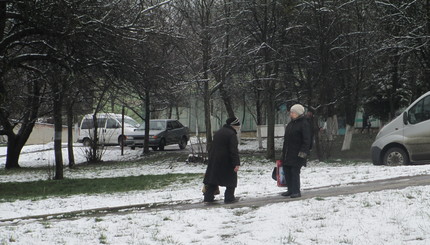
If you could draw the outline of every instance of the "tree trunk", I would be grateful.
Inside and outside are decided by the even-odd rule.
[[[168,111],[168,118],[171,119],[172,118],[173,110],[173,105],[170,105]]]
[[[323,154],[321,150],[320,133],[320,129],[318,124],[319,118],[318,116],[314,114],[314,118],[312,127],[314,134],[313,133],[314,139],[314,147],[316,151],[317,157],[319,161],[323,161],[325,160],[323,156]]]
[[[338,127],[337,116],[335,115],[332,116],[327,118],[326,125],[326,132],[328,141],[333,141],[334,137],[335,134],[336,136],[338,131]]]
[[[0,40],[3,40],[5,34],[6,20],[6,9],[7,9],[6,5],[6,1],[0,1]],[[3,56],[3,53],[1,53],[0,56]]]
[[[357,106],[354,105],[353,102],[351,102],[347,104],[349,104],[346,108],[346,130],[344,140],[341,151],[350,150],[351,148],[351,146],[353,135],[355,128],[354,123],[355,125],[355,121]]]
[[[223,55],[222,64],[222,68],[220,69],[220,73],[219,77],[218,82],[220,82],[220,87],[219,87],[222,100],[223,100],[228,116],[229,117],[235,117],[233,106],[231,99],[224,85],[225,85],[228,79],[228,70],[230,67],[229,56],[230,58],[230,38],[231,30],[229,20],[231,17],[231,11],[230,7],[231,3],[230,1],[224,1],[224,14],[228,22],[223,26],[225,34],[223,37],[224,39],[222,57]]]
[[[98,129],[99,128],[97,116],[97,111],[95,111],[92,117],[93,119],[94,128],[93,129],[93,138],[91,141],[91,157],[90,161],[93,162],[97,162],[101,159],[98,159],[99,142]]]
[[[68,138],[68,154],[69,164],[68,162],[69,167],[73,167],[75,164],[74,154],[73,145],[74,140],[73,137],[73,107],[71,103],[67,106],[67,118]]]
[[[6,163],[5,168],[8,169],[13,169],[20,168],[19,163],[18,165],[20,154],[23,146],[24,145],[20,146],[19,141],[19,136],[13,135],[8,135],[8,144],[7,150]]]
[[[14,133],[13,128],[8,119],[6,115],[9,114],[0,108],[0,121],[3,127],[3,129],[8,137],[8,146],[5,167],[7,169],[19,168],[18,160],[22,149],[29,137],[34,127],[37,118],[40,105],[40,87],[38,81],[33,81],[35,82],[29,84],[27,93],[33,96],[29,97],[27,105],[28,111],[22,121],[21,126],[17,134]],[[0,82],[0,95],[4,97],[5,90]]]
[[[341,151],[350,150],[351,148],[351,146],[353,135],[355,129],[356,128],[352,125],[347,124],[346,126],[346,130],[344,139]]]
[[[176,111],[176,119],[179,120],[180,118],[179,107],[177,103],[175,107]]]
[[[206,81],[204,83],[204,104],[205,120],[206,134],[207,150],[209,151],[210,148],[212,143],[212,135],[211,120],[210,101],[209,87],[209,83],[210,82]]]
[[[149,89],[146,89],[145,92],[145,103],[144,101],[145,107],[145,132],[144,143],[143,152],[144,154],[148,154],[149,152],[149,139],[150,121],[150,94]]]
[[[259,149],[263,149],[263,145],[262,140],[261,133],[262,117],[261,107],[260,96],[260,92],[261,91],[257,90],[256,95],[256,119],[258,139]]]
[[[230,117],[235,117],[235,113],[234,112],[233,107],[230,96],[228,94],[224,86],[224,81],[221,81],[220,88],[219,86],[220,92],[220,94],[226,109],[229,118]]]
[[[396,54],[399,53],[396,50],[396,53],[392,58],[391,61],[392,64],[391,75],[392,86],[391,91],[389,98],[390,110],[390,120],[394,118],[395,118],[395,112],[397,107],[398,101],[398,95],[397,90],[401,87],[399,79],[399,69],[398,64],[400,59],[400,55]]]
[[[51,85],[53,93],[53,107],[54,129],[54,144],[55,164],[56,168],[55,175],[54,179],[59,180],[63,179],[63,169],[62,146],[62,101],[63,101],[61,89],[58,81],[52,81]]]
[[[275,106],[273,97],[274,91],[274,82],[270,81],[268,86],[267,87],[266,107],[267,113],[267,151],[266,158],[268,159],[275,160],[275,145],[274,140],[275,134],[274,136],[275,120]]]

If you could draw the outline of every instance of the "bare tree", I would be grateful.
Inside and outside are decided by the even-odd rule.
[[[58,35],[58,32],[50,26],[43,26],[38,22],[44,17],[39,11],[46,8],[45,12],[52,11],[49,7],[49,3],[20,2],[16,1],[1,1],[0,6],[0,58],[0,94],[2,101],[0,109],[0,123],[2,126],[2,134],[8,137],[8,150],[6,161],[6,169],[19,167],[18,161],[21,150],[31,133],[38,116],[42,101],[41,98],[45,84],[43,79],[36,77],[41,75],[41,70],[37,66],[37,62],[56,62],[55,58],[49,55],[47,51],[52,50],[48,43],[46,43],[44,38],[48,36]],[[19,125],[20,129],[15,133],[14,128]],[[19,90],[20,96],[17,95]]]
[[[207,149],[209,149],[212,142],[212,135],[211,114],[210,103],[211,93],[210,62],[212,55],[213,40],[212,31],[214,20],[214,12],[217,1],[213,0],[195,0],[191,1],[177,2],[175,6],[181,15],[184,21],[189,28],[183,30],[188,32],[183,34],[189,38],[186,40],[193,44],[188,47],[194,50],[197,46],[198,53],[188,52],[186,53],[196,55],[195,57],[189,58],[189,60],[197,60],[198,64],[191,64],[193,67],[196,74],[192,74],[193,80],[196,81],[198,89],[202,95],[204,108]]]
[[[244,28],[250,37],[249,42],[251,44],[247,53],[251,55],[250,57],[252,68],[253,82],[256,90],[257,104],[257,121],[262,122],[259,113],[261,102],[258,102],[261,95],[264,102],[268,128],[267,135],[267,152],[266,157],[269,159],[275,159],[274,131],[276,112],[276,101],[277,95],[276,90],[279,85],[279,81],[281,72],[280,65],[280,58],[283,53],[282,37],[285,32],[283,24],[284,18],[289,18],[283,10],[285,6],[279,1],[264,0],[262,1],[251,1],[248,3],[243,3],[246,10],[242,19]],[[263,95],[260,91],[264,91]]]

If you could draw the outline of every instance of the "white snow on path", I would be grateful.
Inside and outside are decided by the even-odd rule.
[[[1,224],[0,241],[4,244],[166,244],[357,244],[428,244],[430,240],[430,223],[429,218],[430,192],[428,187],[415,187],[397,191],[387,191],[321,199],[314,199],[269,205],[259,208],[248,207],[235,209],[217,208],[181,211],[163,211],[151,213],[136,212],[122,215],[109,215],[97,217],[86,217],[70,220],[55,220],[24,222],[17,224]]]
[[[327,198],[317,198],[284,203],[271,204],[258,208],[217,208],[181,211],[170,210],[151,213],[134,212],[127,214],[113,214],[97,217],[82,217],[71,220],[41,220],[0,223],[0,244],[355,244],[430,244],[430,186],[421,186],[397,190],[391,190]],[[0,202],[0,219],[33,215],[81,210],[92,208],[193,199],[196,203],[201,201],[201,178],[183,185],[172,185],[162,190],[136,191],[124,193],[54,197],[38,200],[23,200],[11,202]],[[310,188],[339,185],[405,176],[430,174],[430,165],[386,167],[382,166],[374,166],[370,163],[342,164],[332,164],[312,162],[301,172],[303,192]],[[65,170],[66,178],[98,178],[120,176],[175,173],[204,173],[205,165],[176,162],[157,162],[148,164],[131,164],[122,168],[101,167],[91,172]],[[239,185],[235,194],[244,198],[277,195],[282,191],[270,177],[274,163],[259,159],[247,159],[239,173]],[[43,166],[52,161],[52,150],[37,153],[23,154],[20,158],[22,165],[35,166]],[[31,173],[18,171],[12,175],[4,175],[0,173],[0,182],[21,181],[30,181],[49,178],[49,173]],[[113,160],[140,159],[140,150],[126,150],[124,156],[120,156],[116,150],[105,154],[105,161]],[[35,146],[25,150],[34,151]],[[222,194],[218,198],[224,198]]]

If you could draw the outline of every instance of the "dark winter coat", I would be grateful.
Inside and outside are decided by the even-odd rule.
[[[304,116],[300,116],[294,120],[290,121],[286,127],[285,131],[283,148],[282,153],[281,159],[284,166],[300,167],[306,165],[306,159],[310,152],[311,140],[311,129],[308,120]]]
[[[238,145],[237,134],[234,128],[228,125],[224,125],[221,129],[214,134],[213,141],[209,150],[208,164],[204,180],[204,184],[220,185],[218,186],[237,187],[237,174],[233,169],[240,164],[238,149]]]

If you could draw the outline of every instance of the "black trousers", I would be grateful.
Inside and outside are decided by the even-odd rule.
[[[288,191],[292,193],[293,194],[300,193],[300,177],[301,167],[283,166],[283,168],[286,180]]]
[[[218,186],[216,185],[209,184],[204,195],[204,201],[213,201],[214,199],[214,194]],[[235,187],[226,187],[226,189],[224,195],[224,200],[227,201],[231,201],[235,199],[234,193],[235,191]]]

